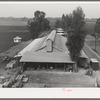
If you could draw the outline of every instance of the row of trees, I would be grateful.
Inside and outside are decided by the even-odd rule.
[[[73,12],[69,14],[65,15],[63,13],[62,18],[61,20],[57,20],[55,23],[55,27],[57,28],[60,27],[67,31],[68,35],[67,36],[68,41],[67,41],[66,45],[68,48],[70,52],[70,56],[72,60],[72,61],[76,62],[76,67],[75,65],[74,69],[77,73],[77,63],[79,59],[81,52],[82,49],[84,45],[84,41],[86,36],[85,21],[85,15],[81,7],[77,7],[77,9],[73,10]]]
[[[50,25],[48,24],[50,24],[49,20],[44,16],[46,16],[45,12],[41,11],[36,11],[34,14],[34,15],[33,19],[28,21],[28,28],[29,30],[32,34],[33,39],[37,38],[41,33],[45,31],[50,29]]]

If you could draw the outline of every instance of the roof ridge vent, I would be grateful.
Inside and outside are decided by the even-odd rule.
[[[53,30],[49,35],[46,40],[46,41],[50,39],[52,42],[54,41],[56,33],[56,30]]]
[[[53,30],[49,35],[46,40],[47,46],[47,52],[52,52],[53,50],[53,42],[55,38],[56,32],[56,30]]]

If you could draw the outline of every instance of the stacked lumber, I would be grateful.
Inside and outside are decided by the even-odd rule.
[[[6,82],[1,86],[4,88],[10,87],[12,85],[8,82],[10,81]]]
[[[4,76],[0,76],[0,84],[3,84],[5,81],[5,77]]]
[[[18,80],[22,81],[20,80],[22,80],[24,76],[22,75],[21,74],[18,78]]]
[[[27,75],[20,74],[22,75],[17,75],[16,80],[17,82],[11,87],[14,88],[19,88],[23,86],[23,83],[28,82],[28,77],[25,76]]]
[[[7,87],[5,88],[10,87],[16,82],[15,77],[17,76],[12,76],[9,80],[5,82],[2,86],[3,88]]]
[[[12,87],[13,88],[19,88],[23,86],[23,84],[21,80],[17,81]]]
[[[7,74],[10,75],[9,79],[5,79],[7,80],[3,82],[2,87],[5,88],[9,88],[7,87],[14,88],[19,88],[23,86],[23,82],[24,83],[28,82],[28,77],[24,74],[22,74],[21,69],[21,67],[17,67],[19,68],[7,70]]]
[[[3,85],[3,87],[10,87],[15,88],[19,88],[23,86],[23,82],[24,83],[28,82],[28,77],[26,77],[26,75],[21,74],[20,76],[19,74],[14,76],[10,79],[10,80]]]
[[[23,78],[22,82],[25,83],[29,82],[28,81],[28,77],[24,77],[26,78]]]

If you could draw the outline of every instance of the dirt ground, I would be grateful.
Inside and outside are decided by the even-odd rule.
[[[82,87],[80,88],[85,87],[95,87],[96,78],[92,76],[93,77],[89,76],[86,76],[85,74],[86,70],[82,70],[84,69],[81,70],[77,73],[68,72],[64,72],[56,71],[58,72],[52,71],[25,71],[25,73],[29,78],[28,84],[27,82],[24,86],[24,88],[31,88],[29,87],[38,88],[36,87],[41,88],[45,88],[43,87],[51,88],[66,87]]]
[[[25,83],[23,88],[42,88],[46,87],[49,88],[53,87],[51,88],[64,87],[82,87],[80,88],[85,87],[95,87],[96,77],[99,76],[100,76],[100,71],[95,71],[93,72],[93,76],[86,76],[85,74],[87,70],[83,69],[79,69],[78,73],[67,72],[59,71],[45,71],[47,70],[39,71],[31,71],[33,70],[29,71],[31,70],[28,71],[28,70],[23,73],[27,75],[25,76],[28,76],[29,79],[27,83]],[[6,70],[5,69],[6,63],[3,63],[1,68],[0,66],[0,76],[10,77],[8,76],[12,75],[14,74],[10,74],[8,75]]]

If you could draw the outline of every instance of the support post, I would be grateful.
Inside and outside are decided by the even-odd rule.
[[[18,67],[19,62],[18,57],[15,58],[16,62],[16,67]]]
[[[24,71],[24,67],[22,62],[20,63],[21,69],[22,73]]]
[[[47,72],[48,70],[48,62],[47,64]]]
[[[55,64],[55,68],[57,71],[57,64]]]
[[[65,63],[64,65],[64,72],[65,70]]]
[[[75,63],[73,67],[74,72],[78,72],[77,63]]]
[[[38,64],[38,68],[40,71],[40,64]]]
[[[95,37],[95,52],[96,50],[96,35]]]

